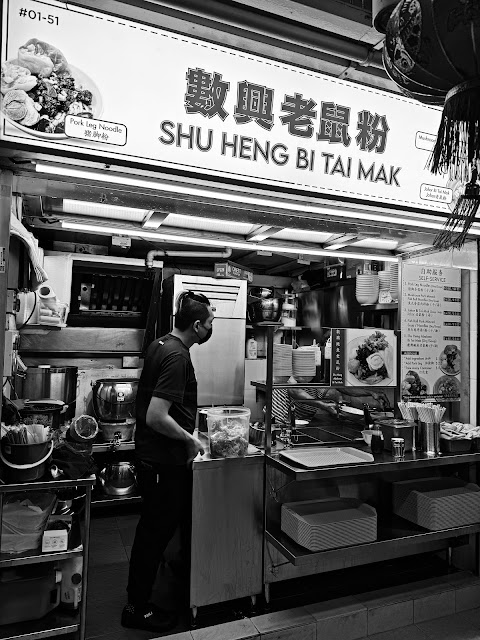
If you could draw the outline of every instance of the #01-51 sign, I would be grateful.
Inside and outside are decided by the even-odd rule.
[[[433,399],[443,401],[460,401],[461,326],[461,270],[427,265],[416,265],[404,264],[402,268],[401,333],[401,393],[404,401]]]
[[[52,150],[173,168],[302,191],[402,205],[447,212],[452,205],[457,186],[429,173],[426,165],[440,118],[440,111],[405,98],[243,52],[53,0],[6,0],[3,4],[1,140]]]

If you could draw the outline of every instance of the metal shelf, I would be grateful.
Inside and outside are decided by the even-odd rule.
[[[140,503],[142,499],[140,495],[118,496],[112,496],[101,494],[92,498],[92,502],[91,504],[92,508],[97,508],[103,506],[111,507],[109,506],[131,505],[135,504]]]
[[[36,640],[73,633],[79,629],[80,624],[79,620],[80,618],[79,613],[71,614],[59,613],[56,609],[39,620],[0,626],[0,640]]]
[[[77,487],[81,486],[86,487],[94,485],[96,481],[96,477],[93,475],[89,477],[75,480],[51,480],[26,483],[6,484],[0,485],[0,493],[5,493],[20,492],[36,490],[56,490]]]
[[[377,303],[375,304],[361,304],[360,307],[362,311],[398,311],[398,303],[387,303],[381,304]]]
[[[326,388],[330,388],[331,385],[324,383],[317,383],[312,382],[308,383],[286,383],[272,384],[272,389],[298,388],[320,388],[318,387]],[[259,389],[263,390],[267,390],[268,386],[265,382],[255,381],[250,381],[250,385]]]
[[[438,456],[429,456],[422,452],[407,452],[403,460],[394,460],[390,453],[386,452],[375,456],[374,462],[368,462],[326,467],[315,469],[297,467],[280,458],[278,454],[272,455],[266,455],[266,464],[277,469],[297,481],[305,481],[317,479],[390,472],[395,471],[399,472],[411,469],[417,469],[431,466],[434,467],[467,463],[480,462],[480,453],[452,454],[445,454]],[[353,442],[347,446],[355,446]]]
[[[306,549],[297,544],[281,531],[280,527],[271,525],[266,532],[266,540],[272,544],[285,558],[295,566],[307,565],[321,560],[326,562],[330,559],[342,558],[347,566],[349,558],[358,555],[359,550],[367,552],[384,551],[394,546],[396,551],[403,546],[407,552],[408,547],[423,542],[433,542],[443,540],[447,540],[461,536],[480,532],[480,523],[437,531],[428,531],[394,515],[390,520],[378,523],[378,539],[372,542],[346,547],[315,552]]]
[[[42,552],[34,553],[30,551],[20,555],[15,555],[3,553],[0,554],[0,569],[8,567],[31,564],[35,564],[58,561],[73,557],[81,557],[83,554],[83,549],[82,548],[75,550],[67,550],[62,552],[40,553]]]

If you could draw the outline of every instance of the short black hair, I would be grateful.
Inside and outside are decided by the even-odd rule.
[[[202,294],[188,290],[179,294],[176,301],[176,313],[174,322],[175,328],[184,331],[192,324],[199,319],[202,324],[210,317],[210,302],[208,298]]]

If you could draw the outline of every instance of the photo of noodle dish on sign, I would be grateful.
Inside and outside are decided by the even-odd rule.
[[[387,385],[391,383],[394,376],[394,361],[393,350],[384,333],[380,331],[376,331],[367,337],[358,337],[350,341],[347,346],[347,357],[348,381],[354,385],[369,385],[380,384]]]
[[[68,62],[63,53],[53,45],[33,37],[19,48],[15,59],[9,59],[1,64],[1,110],[6,119],[18,129],[36,137],[56,139],[65,137],[65,119],[67,115],[76,115],[88,118],[98,118],[102,110],[102,103],[100,93],[94,82],[82,71]]]

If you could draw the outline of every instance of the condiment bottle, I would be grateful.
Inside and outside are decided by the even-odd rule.
[[[379,429],[372,429],[371,448],[373,454],[379,454],[383,452],[384,448],[384,441],[382,431]]]
[[[253,332],[248,335],[248,338],[246,342],[246,359],[257,359],[257,341],[255,340]]]
[[[371,417],[369,409],[368,404],[364,403],[363,406],[364,419],[365,425],[367,429],[372,429],[373,425],[373,421]]]

